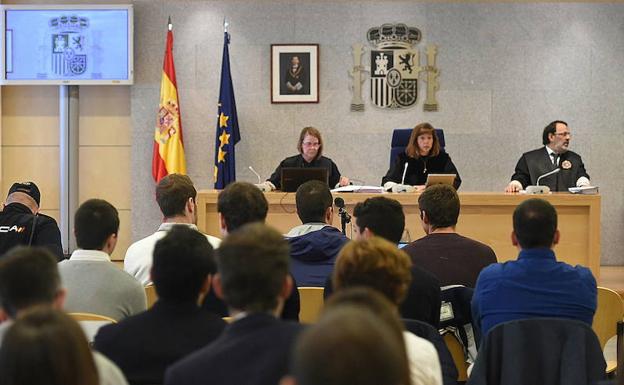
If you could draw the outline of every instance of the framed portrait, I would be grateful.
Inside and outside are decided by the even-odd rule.
[[[271,103],[319,103],[319,44],[300,44],[296,45],[286,44],[273,44],[271,47]]]

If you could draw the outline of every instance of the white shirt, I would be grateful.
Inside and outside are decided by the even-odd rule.
[[[194,230],[199,231],[196,225],[184,223],[162,223],[157,232],[134,243],[127,249],[124,261],[124,270],[133,276],[145,286],[152,283],[150,275],[150,271],[152,266],[152,258],[155,245],[157,241],[164,237],[171,228],[176,225],[185,225]],[[220,245],[221,239],[206,234],[205,235],[212,247],[216,249]]]
[[[442,375],[439,358],[436,350],[432,343],[408,331],[403,331],[403,335],[405,343],[412,385],[442,385]]]

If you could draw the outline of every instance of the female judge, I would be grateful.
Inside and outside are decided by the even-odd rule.
[[[414,186],[416,190],[423,190],[429,174],[457,174],[453,184],[457,190],[462,182],[458,172],[449,155],[440,148],[439,140],[432,125],[428,123],[421,123],[412,130],[405,152],[400,153],[382,180],[382,184],[386,190],[401,191],[401,185]]]
[[[270,187],[270,190],[281,189],[281,172],[282,168],[286,167],[305,168],[312,167],[316,168],[320,167],[328,169],[328,183],[330,188],[334,188],[340,186],[345,186],[349,184],[349,179],[341,175],[335,163],[329,158],[322,156],[323,145],[323,141],[319,130],[313,127],[306,127],[301,131],[297,147],[299,154],[294,156],[289,157],[280,162],[279,166],[267,181],[261,184]]]

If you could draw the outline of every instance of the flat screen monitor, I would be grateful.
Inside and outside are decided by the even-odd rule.
[[[281,169],[281,190],[285,192],[295,192],[301,184],[311,180],[318,180],[327,184],[328,182],[328,170],[325,168],[316,167],[302,168],[290,168],[286,167]]]
[[[69,84],[76,85],[99,84],[133,84],[133,5],[75,5],[4,5],[0,7],[2,14],[2,78],[0,84]]]

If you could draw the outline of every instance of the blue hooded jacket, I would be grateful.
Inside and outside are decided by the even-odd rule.
[[[291,248],[291,272],[299,286],[306,286],[323,287],[327,278],[332,273],[337,255],[342,247],[349,239],[333,226],[319,223],[298,226],[292,229],[286,236]]]

